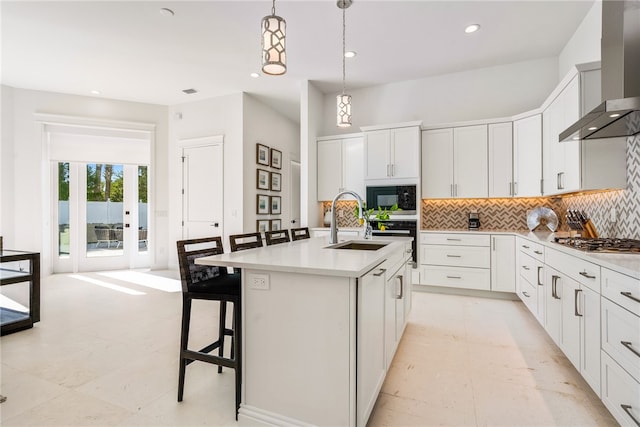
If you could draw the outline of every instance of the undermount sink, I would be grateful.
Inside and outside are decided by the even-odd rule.
[[[349,241],[341,243],[335,244],[331,246],[325,248],[332,249],[336,249],[359,250],[365,250],[374,251],[379,249],[389,244],[389,243],[372,242],[356,241]]]

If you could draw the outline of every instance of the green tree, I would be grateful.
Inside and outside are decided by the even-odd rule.
[[[60,162],[58,165],[58,200],[63,201],[69,201],[69,163],[64,163]]]
[[[148,166],[138,166],[138,196],[139,202],[147,203],[148,192],[148,188],[147,184],[148,180],[147,176],[148,172]]]

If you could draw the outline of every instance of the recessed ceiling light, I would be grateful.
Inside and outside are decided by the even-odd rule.
[[[174,11],[168,8],[161,8],[160,10],[160,14],[166,17],[171,17],[175,15]]]
[[[589,127],[588,130],[596,130],[599,128],[595,127]]]
[[[101,91],[97,90],[91,90],[90,93],[94,95],[100,95],[101,93]]]
[[[343,55],[347,58],[352,58],[356,56],[357,54],[357,52],[353,51],[348,51]]]
[[[182,93],[189,94],[194,94],[198,92],[196,89],[190,88],[191,89],[187,89],[181,90],[184,92]]]
[[[479,30],[480,29],[480,25],[478,24],[471,24],[465,28],[465,33],[473,33]]]
[[[260,76],[260,74],[255,72],[253,72],[249,75],[253,78],[259,78]]]
[[[614,114],[610,114],[609,117],[611,118],[615,118],[620,116],[620,114],[618,113],[612,113]]]

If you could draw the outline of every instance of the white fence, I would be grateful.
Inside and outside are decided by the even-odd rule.
[[[124,211],[122,202],[87,202],[87,224],[123,224]],[[60,225],[69,224],[69,201],[59,201],[58,212],[59,219],[58,221]],[[139,217],[139,222],[138,226],[144,229],[148,229],[147,224],[147,203],[138,203]]]

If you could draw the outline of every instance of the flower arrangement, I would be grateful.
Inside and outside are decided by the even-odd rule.
[[[386,228],[382,221],[390,219],[390,214],[397,210],[401,210],[396,203],[388,209],[387,208],[381,209],[379,206],[377,213],[373,217],[374,208],[366,209],[366,203],[363,207],[362,219],[360,219],[361,226],[365,220],[368,224],[373,219],[379,220],[377,225],[379,230],[384,231]],[[357,204],[354,209],[354,214],[357,218],[359,215],[359,209]]]

